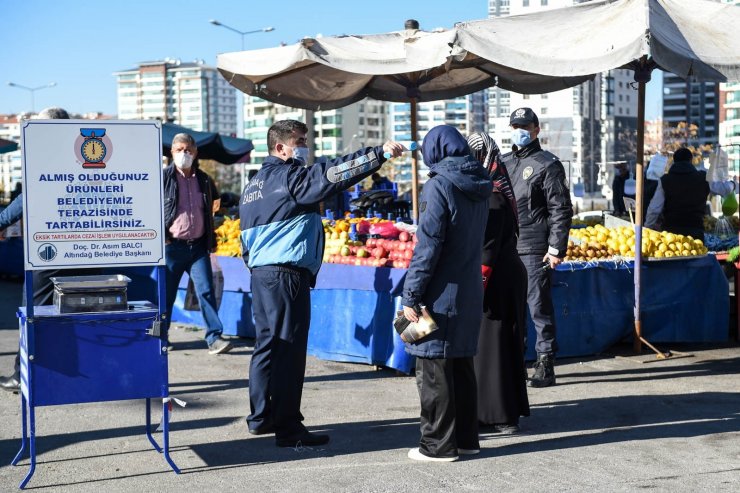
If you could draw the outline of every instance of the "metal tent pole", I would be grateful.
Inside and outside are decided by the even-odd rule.
[[[419,185],[418,180],[418,163],[417,159],[418,155],[418,150],[413,150],[411,156],[412,202],[412,218],[414,223],[418,222],[419,215],[418,204],[418,189]],[[411,140],[414,142],[418,141],[417,124],[417,100],[413,96],[410,100],[411,120]]]

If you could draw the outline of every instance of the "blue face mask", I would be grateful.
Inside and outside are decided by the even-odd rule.
[[[521,128],[517,128],[511,130],[511,137],[512,143],[520,147],[526,146],[528,144],[532,141],[532,139],[529,131],[525,129]]]
[[[309,149],[306,147],[294,147],[293,150],[293,156],[292,156],[294,160],[302,161],[304,165],[308,165]]]

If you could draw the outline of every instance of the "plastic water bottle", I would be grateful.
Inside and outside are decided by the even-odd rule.
[[[326,218],[330,220],[334,220],[334,214],[332,210],[330,209],[326,209],[325,212]]]
[[[412,151],[414,151],[418,149],[418,143],[414,141],[402,141],[400,142],[399,142],[402,146],[405,152]],[[390,159],[392,155],[390,153],[386,152],[385,151],[384,156],[386,159]]]
[[[356,223],[352,223],[351,225],[350,223],[350,228],[348,236],[349,236],[350,240],[354,241],[358,241],[358,236],[356,227]]]

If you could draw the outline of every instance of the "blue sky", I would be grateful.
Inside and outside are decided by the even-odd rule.
[[[419,20],[422,28],[451,27],[458,21],[485,18],[487,14],[487,0],[463,0],[456,2],[433,0],[371,0],[364,9],[361,2],[332,0],[314,1],[279,0],[275,1],[198,0],[101,0],[97,1],[45,0],[0,0],[0,114],[13,114],[32,109],[30,92],[6,85],[9,81],[32,88],[56,81],[56,87],[39,90],[35,94],[35,110],[54,105],[79,113],[99,111],[110,114],[116,114],[115,79],[113,72],[134,67],[141,61],[179,58],[184,61],[202,59],[215,66],[217,53],[241,50],[241,38],[238,34],[210,24],[208,19],[215,19],[243,31],[273,26],[275,31],[246,35],[246,49],[264,48],[297,41],[304,36],[377,33],[401,29],[405,19],[412,18]],[[659,84],[649,84],[648,97],[661,94]],[[649,118],[656,110],[656,101],[653,97],[645,109]]]

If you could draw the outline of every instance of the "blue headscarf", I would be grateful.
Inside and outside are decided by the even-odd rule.
[[[448,157],[463,157],[471,155],[471,151],[466,140],[455,127],[448,125],[441,125],[431,129],[423,140],[422,149],[422,154],[426,165],[430,167]]]

